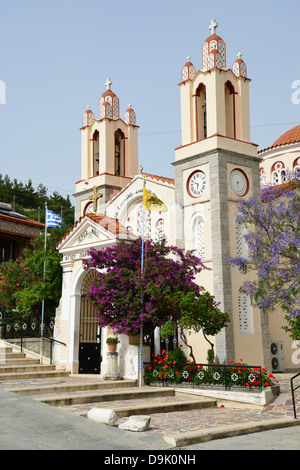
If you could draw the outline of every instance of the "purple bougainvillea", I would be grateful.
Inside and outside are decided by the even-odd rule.
[[[253,281],[245,281],[244,286],[245,292],[250,295],[255,305],[265,312],[274,310],[278,305],[287,313],[286,318],[288,325],[283,328],[289,332],[291,337],[296,340],[300,340],[300,195],[299,191],[300,185],[299,181],[300,175],[292,177],[289,183],[279,186],[266,186],[263,190],[260,198],[251,197],[247,200],[241,200],[238,205],[239,214],[237,222],[247,225],[247,233],[244,237],[248,247],[248,257],[231,257],[227,259],[232,266],[237,266],[242,273],[246,273],[252,270],[257,270],[257,279]]]
[[[143,273],[141,264],[142,241],[139,239],[131,244],[122,243],[100,250],[93,249],[89,251],[90,258],[84,261],[86,270],[97,269],[97,279],[87,295],[98,311],[100,326],[110,326],[117,334],[136,335],[142,326],[145,332],[151,332],[157,326],[164,324],[170,319],[176,320],[178,313],[172,300],[173,294],[177,292],[192,292],[197,296],[202,295],[195,281],[195,276],[205,268],[200,259],[190,251],[185,252],[174,246],[167,246],[165,242],[153,242],[147,239],[144,244],[144,254]]]

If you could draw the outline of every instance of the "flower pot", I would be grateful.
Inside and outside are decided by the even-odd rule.
[[[111,352],[116,352],[117,346],[117,344],[116,343],[112,343],[107,345],[108,347],[108,351]]]

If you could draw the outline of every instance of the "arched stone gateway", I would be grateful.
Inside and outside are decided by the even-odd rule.
[[[91,270],[86,276],[83,282],[81,290],[80,322],[79,343],[79,368],[78,372],[82,374],[100,374],[101,370],[101,331],[97,314],[97,311],[91,303],[87,296],[87,293],[92,285],[95,285],[96,279],[96,270]]]

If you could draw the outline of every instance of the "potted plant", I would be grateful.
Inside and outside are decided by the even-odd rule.
[[[106,342],[108,346],[108,351],[111,352],[115,352],[117,347],[117,344],[120,343],[119,339],[116,337],[108,337],[106,340]]]

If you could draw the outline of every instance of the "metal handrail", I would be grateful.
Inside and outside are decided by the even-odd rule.
[[[293,380],[300,376],[300,372],[294,376],[290,379],[291,386],[291,390],[292,396],[293,406],[294,418],[297,419],[296,412],[296,408],[295,397],[294,393],[299,387],[300,389],[300,385],[294,388],[293,384]]]
[[[68,346],[66,344],[60,341],[53,338],[54,337],[43,336],[44,339],[48,339],[50,342],[50,363],[52,366],[53,360],[53,342],[58,343],[64,346]],[[21,352],[23,352],[23,332],[27,332],[34,336],[40,339],[40,335],[37,334],[32,331],[19,326],[18,328],[20,329],[21,333],[20,337],[21,341]],[[8,325],[13,327],[16,325],[15,324],[6,320],[0,319],[0,326],[3,325]]]

